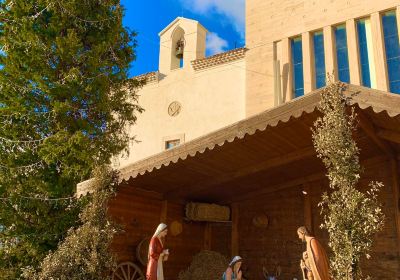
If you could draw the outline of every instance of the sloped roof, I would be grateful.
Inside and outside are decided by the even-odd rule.
[[[153,72],[149,72],[136,76],[132,78],[135,79],[139,81],[141,81],[145,80],[146,84],[147,83],[157,82],[159,77],[159,72],[157,71],[151,71]]]
[[[202,25],[202,24],[195,20],[186,18],[184,17],[177,17],[176,19],[169,24],[161,31],[160,31],[158,35],[161,36],[163,34],[176,23],[181,20],[188,21],[197,24],[201,27],[207,32],[209,31]]]
[[[297,119],[306,114],[310,114],[316,111],[320,100],[320,96],[323,89],[318,90],[299,98],[290,101],[280,106],[270,109],[221,129],[198,138],[172,149],[160,153],[127,166],[121,169],[121,179],[126,181],[162,168],[201,154],[208,150],[209,151],[221,147],[227,143],[234,142],[245,137],[247,135],[252,135],[259,131],[263,131],[270,127],[274,127],[281,123],[285,123],[292,119]],[[369,110],[376,114],[381,114],[390,118],[396,118],[394,127],[398,126],[400,130],[400,95],[385,92],[354,85],[348,85],[344,94],[350,98],[350,104],[358,107],[363,110]]]
[[[244,48],[238,48],[225,52],[204,58],[191,61],[192,66],[194,70],[198,71],[206,68],[214,66],[233,61],[244,58],[245,57],[245,53],[247,49],[243,47]]]

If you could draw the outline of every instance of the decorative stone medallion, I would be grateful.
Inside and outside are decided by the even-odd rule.
[[[179,102],[175,101],[171,103],[168,107],[168,114],[173,117],[177,116],[180,113],[181,109],[181,104]]]

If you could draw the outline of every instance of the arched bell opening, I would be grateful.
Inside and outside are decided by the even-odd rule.
[[[172,41],[171,39],[172,44],[171,49],[171,70],[181,68],[183,68],[184,64],[185,42],[185,33],[183,29],[181,27],[177,26],[174,31],[172,35]]]

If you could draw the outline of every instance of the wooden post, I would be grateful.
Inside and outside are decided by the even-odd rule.
[[[309,231],[310,230],[312,234],[313,232],[313,220],[312,215],[311,196],[311,189],[308,183],[303,185],[304,206],[304,217],[305,225]]]
[[[399,190],[400,186],[399,179],[399,168],[397,159],[392,159],[391,161],[392,175],[392,183],[394,205],[394,209],[396,228],[397,238],[398,250],[399,255],[400,253],[400,215],[399,211],[400,211]]]
[[[232,256],[235,256],[239,254],[239,232],[238,228],[239,220],[239,205],[236,203],[232,203],[231,206],[231,215],[232,223],[231,242],[231,252]]]
[[[211,250],[211,244],[212,230],[211,223],[207,222],[205,226],[204,239],[204,249],[207,250]]]
[[[160,219],[160,223],[167,223],[167,214],[168,204],[167,200],[163,200],[162,203],[161,208]]]

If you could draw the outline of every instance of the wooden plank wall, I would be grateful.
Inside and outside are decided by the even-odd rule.
[[[301,279],[299,267],[299,261],[301,254],[305,249],[305,245],[298,240],[296,230],[299,226],[306,224],[312,225],[312,231],[327,249],[328,236],[326,231],[320,229],[321,219],[318,206],[322,193],[328,189],[328,180],[320,179],[277,192],[255,197],[237,204],[239,216],[237,236],[239,253],[245,260],[243,265],[248,279],[262,279],[262,267],[265,266],[270,273],[279,265],[282,270],[281,279]],[[119,261],[133,261],[137,263],[135,253],[136,247],[142,239],[152,234],[161,219],[165,219],[169,225],[174,221],[182,222],[183,232],[177,236],[168,235],[165,248],[169,248],[171,253],[169,261],[164,265],[166,280],[177,279],[178,273],[189,266],[193,256],[206,246],[225,255],[230,259],[232,252],[232,228],[230,223],[222,224],[209,224],[208,228],[205,223],[197,223],[184,221],[184,205],[168,202],[163,206],[163,201],[159,198],[145,196],[138,194],[130,187],[125,187],[120,189],[117,196],[110,204],[109,213],[118,221],[125,226],[125,231],[115,238],[112,248],[118,255]],[[380,195],[386,217],[386,223],[383,231],[377,235],[372,255],[372,260],[364,264],[364,272],[374,279],[400,279],[400,262],[398,250],[400,244],[398,239],[395,218],[397,214],[393,192],[393,175],[390,161],[383,160],[368,167],[363,174],[360,185],[365,189],[369,181],[374,180],[381,181],[386,185]],[[269,225],[266,229],[254,227],[251,220],[258,214],[266,214],[269,218]],[[307,190],[307,196],[301,191]],[[264,187],[268,188],[267,181]]]
[[[360,190],[365,191],[370,181],[380,181],[384,183],[384,188],[380,194],[380,198],[386,218],[384,229],[376,236],[371,259],[363,264],[363,270],[366,275],[370,275],[374,279],[400,279],[400,261],[398,253],[398,242],[396,230],[395,213],[392,186],[392,175],[389,161],[381,161],[365,170],[360,181]],[[324,189],[326,191],[327,181],[312,182],[312,200],[314,223],[313,231],[319,238],[327,249],[328,236],[325,230],[321,230],[319,226],[322,222],[317,205]]]
[[[116,198],[111,201],[109,207],[109,214],[119,223],[124,226],[124,231],[116,236],[112,245],[112,250],[117,254],[118,262],[131,261],[139,265],[145,272],[145,267],[141,266],[136,257],[136,248],[142,239],[152,236],[161,219],[164,223],[165,216],[168,226],[174,221],[182,222],[183,230],[181,234],[177,236],[172,236],[171,231],[167,237],[165,247],[170,250],[170,257],[164,266],[165,279],[176,280],[179,272],[187,268],[190,264],[194,255],[203,249],[204,233],[205,227],[205,223],[191,223],[183,221],[184,211],[184,205],[167,202],[163,201],[159,198],[144,195],[135,191],[133,187],[120,187],[117,194]]]
[[[262,266],[265,265],[268,271],[272,271],[276,265],[280,265],[283,270],[280,279],[302,279],[299,268],[300,253],[305,250],[305,245],[298,241],[296,231],[297,227],[308,223],[311,215],[312,231],[322,243],[327,250],[328,235],[326,231],[319,228],[322,221],[318,204],[320,202],[322,193],[328,189],[328,182],[326,178],[312,182],[308,182],[293,188],[255,198],[240,204],[239,239],[239,253],[245,260],[244,264],[247,268],[247,275],[249,279],[262,279]],[[400,260],[398,252],[398,242],[395,218],[395,211],[392,184],[392,172],[390,161],[383,160],[367,168],[360,179],[360,189],[365,191],[370,181],[382,181],[385,186],[380,195],[380,199],[386,216],[385,228],[376,237],[371,260],[363,263],[363,271],[374,279],[400,279]],[[260,229],[252,226],[252,218],[259,213],[265,213],[269,218],[270,223],[267,229]],[[302,190],[307,190],[308,194],[304,195]],[[308,203],[311,207],[311,211],[307,208]]]
[[[297,188],[257,197],[248,201],[242,202],[239,207],[240,216],[239,227],[239,253],[244,260],[244,266],[245,274],[248,279],[264,279],[262,275],[262,267],[264,266],[270,272],[274,271],[278,265],[282,268],[282,273],[279,279],[293,279],[294,276],[301,280],[299,272],[297,268],[302,250],[302,243],[297,238],[296,231],[299,225],[303,224],[303,210],[304,208],[301,191]],[[269,224],[267,228],[258,228],[253,225],[252,220],[257,214],[266,214],[269,219]],[[266,183],[265,187],[268,187]]]
[[[113,219],[124,227],[123,232],[117,235],[114,240],[112,246],[113,251],[117,253],[118,261],[132,261],[139,264],[136,258],[136,248],[140,241],[147,237],[151,236],[159,223],[161,208],[161,201],[154,198],[139,195],[130,187],[121,187],[118,189],[117,196],[109,203],[109,213]]]
[[[230,260],[231,258],[231,224],[229,223],[211,223],[211,250],[214,251],[218,252],[225,256]]]
[[[203,249],[204,239],[205,223],[194,223],[183,221],[184,211],[184,205],[169,203],[168,202],[168,208],[167,221],[169,225],[175,220],[181,222],[183,226],[183,229],[181,234],[175,237],[170,234],[167,236],[166,247],[170,249],[170,259],[165,263],[164,268],[165,276],[167,280],[176,280],[179,272],[186,269],[190,265],[193,256]]]

